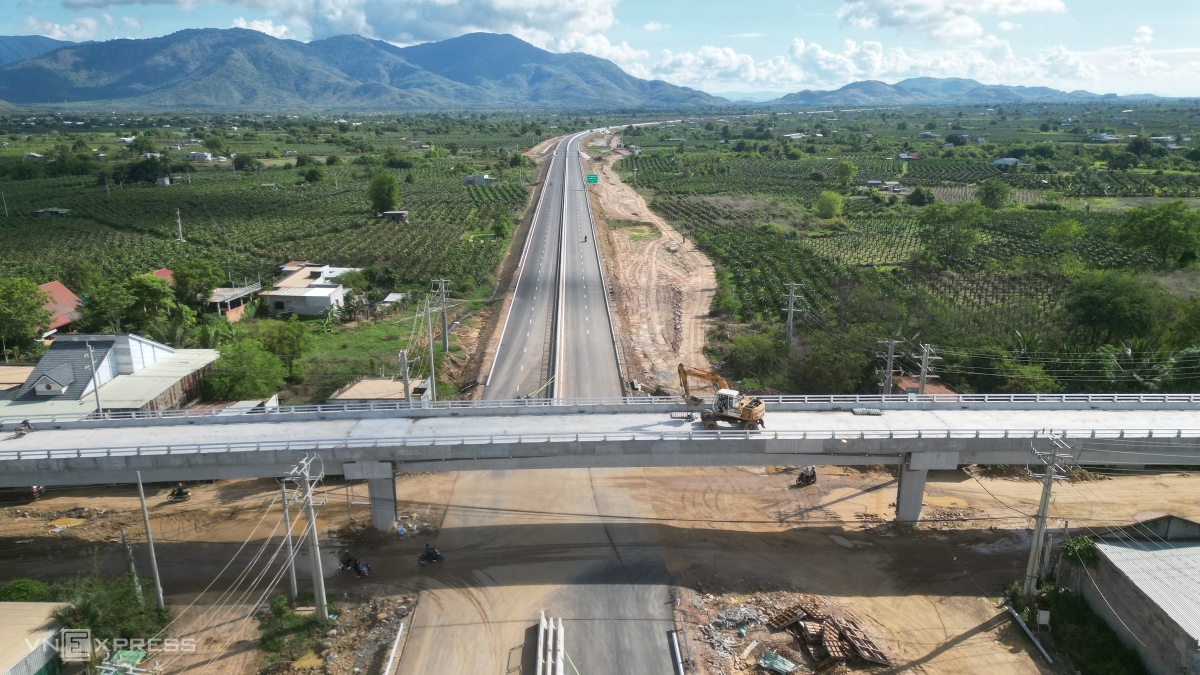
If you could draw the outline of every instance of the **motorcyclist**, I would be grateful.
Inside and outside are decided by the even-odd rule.
[[[171,494],[172,497],[184,497],[189,495],[188,489],[184,486],[182,482],[177,482],[177,484],[173,490]]]
[[[432,548],[430,544],[426,543],[425,547],[425,551],[424,555],[427,560],[433,561],[441,558],[441,554],[436,548]]]
[[[803,467],[798,475],[797,484],[804,485],[814,484],[816,480],[816,471],[815,466],[810,466]]]
[[[27,419],[22,422],[22,425],[26,431],[26,432],[30,432],[35,430],[31,422]]]

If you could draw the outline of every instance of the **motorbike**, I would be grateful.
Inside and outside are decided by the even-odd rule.
[[[418,559],[420,564],[430,564],[444,562],[444,557],[438,549],[433,549],[420,554],[419,554]]]
[[[18,437],[23,437],[29,433],[35,430],[33,426],[30,422],[26,421],[19,425],[15,428],[15,432]]]
[[[347,571],[354,571],[360,577],[369,576],[373,571],[372,566],[364,560],[351,555],[346,555],[340,561],[339,565],[335,571],[335,574],[339,575]]]
[[[816,470],[814,466],[809,466],[803,468],[798,475],[795,485],[799,487],[803,487],[815,484],[817,479]]]
[[[189,491],[185,489],[186,490],[174,490],[168,495],[167,500],[169,502],[181,502],[190,500],[191,495]]]

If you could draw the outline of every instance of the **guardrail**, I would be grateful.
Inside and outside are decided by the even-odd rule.
[[[1200,429],[936,429],[930,430],[913,429],[909,430],[883,430],[763,431],[731,430],[672,432],[629,432],[510,434],[451,436],[431,436],[283,441],[260,441],[217,443],[22,450],[0,450],[0,460],[63,459],[273,451],[310,451],[384,448],[597,442],[601,443],[683,441],[734,441],[870,440],[1009,439],[1065,438],[1070,439],[1137,439],[1200,438]]]
[[[650,407],[665,410],[687,406],[681,397],[641,397],[592,397],[561,399],[516,399],[420,401],[382,401],[338,404],[319,404],[247,409],[219,409],[203,408],[149,411],[124,411],[40,415],[12,415],[0,417],[0,425],[16,424],[27,419],[34,423],[154,419],[231,417],[250,415],[281,415],[353,412],[411,412],[443,410],[503,410],[538,408],[552,408],[563,414],[604,406]],[[832,405],[845,408],[911,404],[1022,404],[1050,406],[1068,404],[1200,404],[1200,394],[903,394],[899,395],[781,395],[760,397],[770,406]]]

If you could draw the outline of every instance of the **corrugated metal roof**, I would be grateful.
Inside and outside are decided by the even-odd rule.
[[[1190,541],[1163,542],[1159,541],[1095,542],[1099,551],[1133,583],[1194,639],[1200,640],[1200,542]]]
[[[63,340],[56,340],[48,349],[13,399],[23,399],[36,400],[38,396],[32,391],[34,385],[40,377],[57,370],[66,364],[73,370],[74,379],[64,394],[57,397],[66,400],[79,400],[92,379],[91,364],[86,343]],[[91,342],[94,354],[94,360],[98,368],[114,345],[116,335],[106,340],[98,339]]]

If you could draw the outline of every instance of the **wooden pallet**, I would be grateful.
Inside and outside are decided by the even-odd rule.
[[[809,599],[802,599],[796,604],[810,617],[818,621],[823,621],[827,616],[817,603]]]
[[[823,624],[819,622],[808,620],[802,620],[796,623],[796,631],[797,635],[805,644],[821,644],[823,637]]]
[[[878,649],[871,639],[865,634],[857,624],[847,619],[835,618],[834,622],[843,638],[851,645],[858,656],[869,662],[887,666],[891,665],[886,655]]]
[[[769,627],[775,630],[781,630],[806,617],[808,613],[801,607],[797,605],[778,612],[769,618],[767,623]]]

